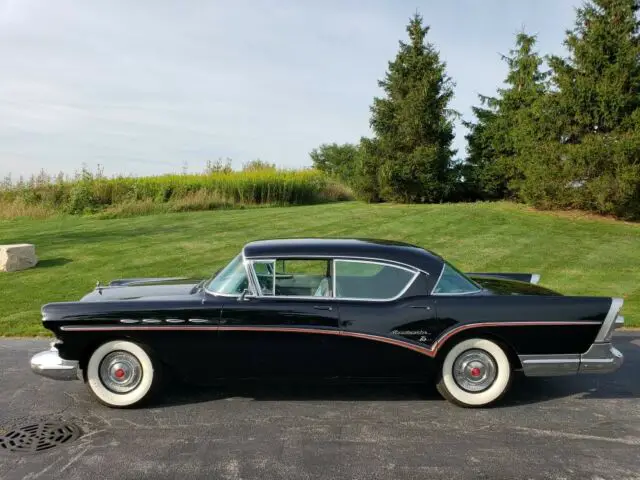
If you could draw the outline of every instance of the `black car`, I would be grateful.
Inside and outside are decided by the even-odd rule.
[[[622,354],[610,344],[613,330],[624,322],[618,314],[623,302],[618,298],[565,296],[537,285],[538,275],[513,273],[462,273],[438,255],[417,246],[392,241],[349,239],[291,239],[250,242],[229,264],[210,279],[199,281],[153,278],[121,279],[97,288],[77,302],[49,303],[42,308],[44,326],[57,336],[50,350],[35,355],[30,361],[34,372],[55,379],[84,379],[100,402],[113,407],[129,407],[148,400],[161,384],[162,371],[201,383],[222,378],[325,378],[435,380],[442,396],[461,406],[486,406],[498,400],[508,390],[514,369],[535,376],[614,372],[622,363]]]

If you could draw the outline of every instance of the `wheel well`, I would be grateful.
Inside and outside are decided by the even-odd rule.
[[[457,344],[465,340],[472,338],[482,338],[493,341],[503,349],[513,369],[517,370],[522,368],[522,366],[518,356],[514,348],[502,337],[491,332],[481,331],[471,329],[471,331],[464,331],[451,337],[438,351],[435,359],[441,363],[444,359],[449,351]]]

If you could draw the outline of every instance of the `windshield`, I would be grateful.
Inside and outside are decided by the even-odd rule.
[[[248,280],[245,267],[243,262],[242,255],[238,255],[208,283],[207,290],[214,293],[226,295],[240,295],[244,290],[249,288]]]
[[[462,294],[473,293],[481,290],[481,287],[456,269],[452,265],[445,263],[442,274],[432,293],[435,294]]]

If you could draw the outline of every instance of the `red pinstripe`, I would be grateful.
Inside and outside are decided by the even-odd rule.
[[[268,332],[302,333],[346,336],[365,339],[393,345],[408,349],[434,358],[438,351],[447,340],[458,333],[472,328],[493,327],[546,326],[593,325],[601,325],[600,321],[566,321],[550,322],[536,321],[534,322],[487,322],[461,325],[450,330],[436,339],[430,347],[415,344],[405,340],[367,333],[315,328],[260,326],[193,326],[189,325],[175,326],[127,326],[123,325],[105,326],[63,326],[62,331],[160,331],[164,330],[177,331],[245,331]]]

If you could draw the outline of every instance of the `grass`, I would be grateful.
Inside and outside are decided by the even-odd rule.
[[[525,207],[508,203],[421,205],[368,205],[356,202],[323,205],[165,214],[112,219],[91,217],[63,216],[41,220],[19,219],[0,222],[0,244],[30,242],[36,245],[40,261],[36,268],[17,273],[0,273],[0,334],[12,336],[39,335],[47,332],[40,325],[40,306],[47,302],[77,299],[94,287],[95,282],[134,276],[192,276],[204,278],[223,265],[248,241],[263,238],[293,236],[348,236],[396,239],[415,243],[438,252],[466,271],[517,271],[542,273],[541,284],[566,294],[616,296],[625,298],[624,314],[628,325],[640,326],[640,225],[602,219],[574,218],[531,211]]]

